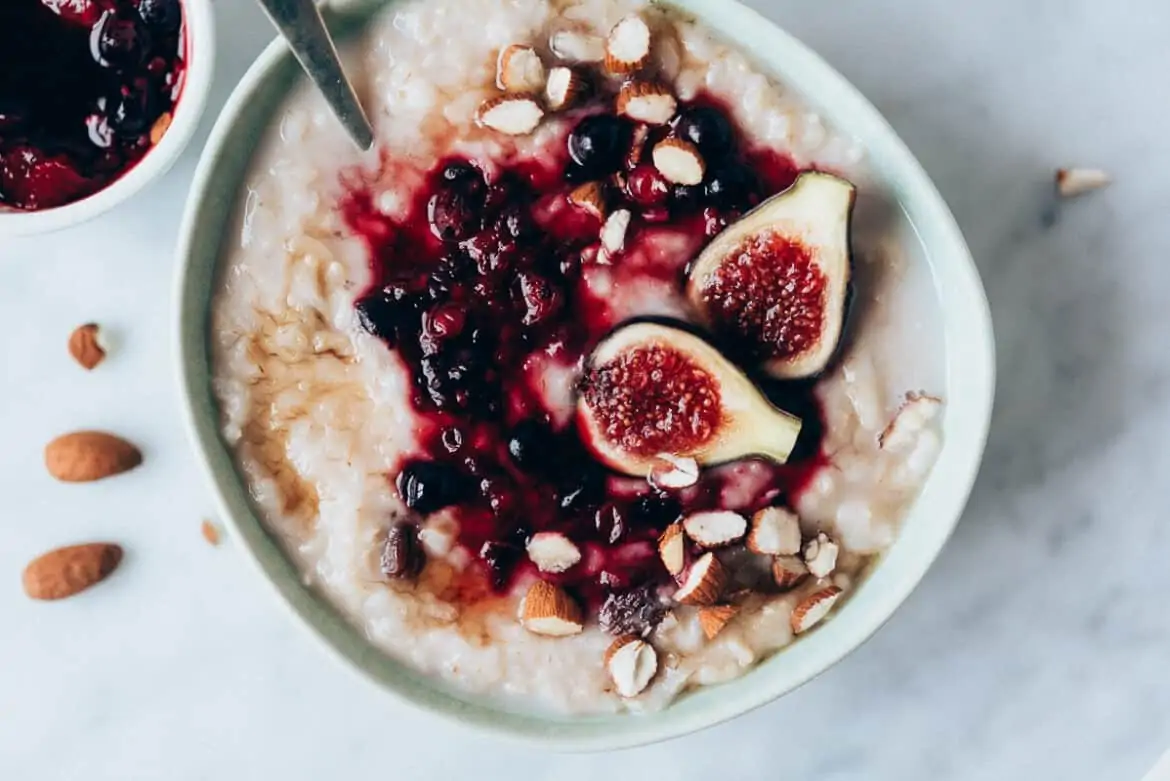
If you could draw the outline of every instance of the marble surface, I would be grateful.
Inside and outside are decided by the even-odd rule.
[[[109,217],[59,235],[0,243],[0,432],[0,572],[8,573],[0,595],[0,779],[53,779],[458,778],[571,781],[604,777],[865,780],[1138,779],[1170,741],[1170,625],[1162,600],[1170,587],[1167,525],[1170,424],[1170,236],[1164,212],[1170,204],[1170,104],[1167,99],[1169,4],[1155,1],[1045,0],[935,3],[924,0],[755,0],[754,4],[821,51],[884,111],[938,183],[963,226],[987,283],[1000,342],[998,407],[985,466],[959,530],[922,587],[871,642],[819,679],[779,702],[695,737],[619,754],[565,757],[488,741],[405,709],[328,660],[275,606],[230,542],[215,550],[199,539],[199,521],[212,510],[179,423],[169,347],[172,248],[187,184],[209,121],[171,176]],[[17,573],[30,557],[57,544],[102,537],[125,541],[129,554],[120,576],[85,597],[58,604],[31,604],[20,592]],[[88,487],[55,486],[42,471],[40,449],[53,435],[77,426],[109,427],[144,444],[148,466],[119,480]],[[244,0],[219,0],[220,58],[213,111],[270,34],[259,12]],[[91,318],[113,326],[122,345],[102,370],[85,377],[64,355],[70,328]],[[1064,164],[1100,164],[1117,177],[1112,189],[1060,206],[1050,196],[1052,168]]]

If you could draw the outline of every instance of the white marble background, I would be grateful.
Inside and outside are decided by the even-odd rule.
[[[180,429],[169,348],[172,248],[198,142],[166,181],[99,222],[52,237],[0,244],[0,574],[0,778],[9,781],[57,779],[496,779],[572,781],[599,778],[883,780],[1138,779],[1170,741],[1169,533],[1170,419],[1170,144],[1170,5],[1160,0],[990,0],[964,3],[894,0],[757,0],[753,3],[821,51],[882,109],[923,161],[957,214],[984,274],[998,330],[1000,383],[997,414],[985,467],[959,531],[921,588],[873,641],[812,684],[775,704],[696,737],[618,754],[566,758],[486,741],[402,708],[325,658],[274,605],[231,544],[213,550],[199,539],[198,521],[212,509]],[[103,537],[124,541],[130,554],[118,578],[82,598],[54,605],[31,604],[20,592],[17,573],[30,557],[57,544]],[[76,426],[110,427],[145,444],[148,465],[123,479],[83,488],[53,485],[40,466],[42,445],[53,435]],[[246,0],[218,0],[221,53],[213,110],[271,33]],[[64,353],[71,327],[90,318],[115,326],[124,345],[100,371],[84,378]],[[1050,171],[1059,164],[1101,164],[1117,177],[1111,190],[1056,207],[1050,196]]]

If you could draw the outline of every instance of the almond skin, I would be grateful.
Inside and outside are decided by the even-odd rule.
[[[796,605],[790,618],[791,628],[795,634],[800,634],[814,627],[827,615],[842,594],[842,589],[835,586],[830,586],[808,595]]]
[[[717,602],[726,582],[726,573],[720,561],[711,553],[707,553],[697,560],[688,571],[681,586],[675,595],[675,600],[681,604],[691,606],[709,606]]]
[[[35,559],[26,566],[22,579],[24,591],[31,598],[39,600],[55,600],[67,598],[92,586],[108,577],[119,566],[123,553],[121,546],[111,543],[90,543],[59,548],[48,552]]]
[[[89,371],[95,368],[106,358],[106,352],[100,341],[100,329],[96,323],[89,323],[77,327],[70,336],[68,346],[69,352],[79,365]]]
[[[142,464],[142,455],[138,448],[129,442],[112,434],[98,431],[80,431],[64,435],[53,440],[45,447],[45,464],[50,475],[63,482],[77,483],[94,481],[126,472]]]
[[[578,634],[583,630],[583,625],[581,609],[562,589],[546,581],[536,581],[529,589],[523,601],[521,612],[521,622],[531,633],[554,637],[560,637]]]
[[[669,573],[674,576],[678,576],[683,571],[685,564],[685,537],[681,523],[675,523],[665,529],[658,541],[658,550],[664,565]]]
[[[734,605],[718,605],[699,608],[698,618],[701,629],[708,640],[714,639],[723,629],[730,620],[739,612],[740,608]]]

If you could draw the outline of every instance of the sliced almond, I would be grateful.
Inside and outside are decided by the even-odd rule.
[[[794,633],[800,634],[810,629],[824,619],[843,593],[841,589],[835,586],[829,586],[807,596],[796,605],[790,617],[790,625]]]
[[[626,159],[627,168],[632,169],[641,163],[644,154],[646,141],[648,140],[650,133],[650,129],[648,125],[642,124],[637,124],[633,132],[631,144]]]
[[[55,600],[70,597],[102,581],[116,569],[122,558],[123,552],[121,547],[112,543],[90,543],[59,548],[48,552],[31,561],[23,570],[22,583],[26,595],[36,600]]]
[[[545,66],[534,48],[526,45],[513,44],[501,50],[497,62],[497,86],[504,91],[512,93],[532,93],[539,92],[545,84],[546,76]]]
[[[604,186],[599,182],[588,182],[579,186],[569,193],[568,199],[573,205],[588,212],[601,220],[605,219],[606,210]]]
[[[803,557],[810,573],[817,578],[829,577],[835,569],[840,547],[824,533],[819,533],[816,538],[810,540],[804,545]]]
[[[657,673],[658,665],[658,656],[653,646],[636,636],[627,635],[617,639],[607,650],[604,657],[604,663],[619,695],[625,698],[632,698],[643,692]]]
[[[675,184],[693,186],[702,183],[706,170],[706,165],[698,149],[691,142],[671,137],[663,140],[655,145],[652,154],[654,165],[666,180]]]
[[[678,576],[683,570],[685,566],[685,536],[681,523],[674,523],[667,527],[658,540],[658,551],[665,567],[672,576]]]
[[[752,518],[751,530],[748,535],[746,545],[753,552],[772,556],[800,554],[802,539],[798,516],[788,509],[779,507],[768,507],[755,513]]]
[[[545,96],[548,107],[555,111],[561,111],[572,107],[583,97],[587,90],[587,85],[583,76],[571,67],[563,66],[556,66],[549,71],[545,88]]]
[[[713,553],[706,553],[692,564],[681,586],[675,595],[675,600],[681,604],[691,606],[702,606],[711,605],[718,601],[726,581],[726,574],[722,564]]]
[[[218,546],[220,542],[220,533],[218,527],[210,520],[204,519],[201,524],[201,534],[205,541],[214,546]]]
[[[604,223],[600,234],[601,248],[607,259],[611,259],[624,249],[626,237],[632,217],[631,212],[626,209],[618,209],[611,214]]]
[[[562,573],[569,569],[580,561],[582,557],[580,549],[565,535],[555,532],[542,532],[532,535],[526,547],[527,553],[530,559],[542,573]]]
[[[879,436],[879,446],[884,450],[899,450],[913,446],[921,432],[927,428],[938,416],[942,408],[942,402],[939,398],[921,393],[908,393],[905,400],[891,421]]]
[[[505,95],[490,99],[481,105],[476,116],[481,125],[505,134],[514,136],[525,135],[536,129],[544,115],[544,111],[536,101],[530,97]]]
[[[1104,171],[1099,169],[1079,168],[1062,169],[1057,170],[1055,180],[1058,194],[1062,197],[1075,197],[1105,187],[1111,183],[1111,177]]]
[[[647,479],[651,486],[660,489],[679,489],[688,487],[697,483],[700,475],[700,467],[694,458],[678,456],[672,454],[662,453],[657,455],[648,473]],[[610,219],[614,216],[625,210],[618,210]],[[605,247],[604,229],[603,231],[603,247]]]
[[[701,629],[708,640],[714,639],[724,628],[729,621],[739,612],[740,608],[734,605],[718,605],[700,608],[698,612],[698,618]]]
[[[170,112],[165,112],[158,117],[152,126],[149,135],[151,145],[158,145],[161,141],[172,124],[173,118]]]
[[[101,329],[96,323],[89,323],[77,327],[70,335],[68,346],[71,355],[85,370],[92,370],[104,360],[107,354]]]
[[[98,431],[79,431],[56,438],[46,446],[44,455],[46,467],[50,475],[63,482],[89,482],[117,475],[129,471],[142,463],[142,455],[136,446],[118,436]]]
[[[664,125],[670,121],[677,109],[677,100],[668,88],[660,84],[649,82],[631,81],[622,86],[617,98],[616,107],[618,112],[632,119],[652,125]]]
[[[594,63],[603,61],[605,57],[605,43],[601,37],[578,30],[559,30],[550,37],[550,48],[556,57],[563,61],[574,63]]]
[[[583,625],[581,609],[563,590],[552,584],[545,581],[537,581],[529,589],[522,602],[520,618],[522,625],[532,633],[552,637],[562,637],[578,634],[583,631]]]
[[[605,42],[605,67],[612,74],[623,75],[635,72],[643,68],[649,62],[651,50],[651,33],[649,27],[643,18],[635,13],[624,18],[613,27]]]
[[[689,537],[704,548],[714,548],[724,546],[743,538],[747,530],[747,519],[738,513],[731,511],[705,511],[689,515],[683,521],[684,529]]]
[[[773,578],[778,588],[785,591],[790,590],[800,584],[809,574],[808,569],[804,561],[799,556],[778,556],[773,559],[772,566]]]

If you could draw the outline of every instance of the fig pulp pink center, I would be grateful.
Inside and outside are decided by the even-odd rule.
[[[649,345],[628,350],[609,362],[592,370],[586,378],[584,396],[607,440],[626,452],[640,456],[652,456],[659,453],[686,454],[695,452],[711,439],[722,417],[719,385],[708,371],[697,365],[681,351],[662,345]]]
[[[759,354],[771,358],[788,358],[802,354],[817,344],[823,328],[827,281],[807,245],[774,232],[750,236],[729,254],[704,281],[702,294],[715,329],[743,340]]]

